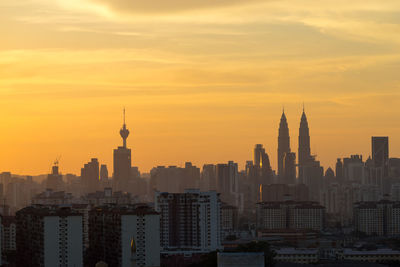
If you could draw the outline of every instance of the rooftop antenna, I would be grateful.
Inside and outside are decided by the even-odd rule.
[[[123,113],[123,124],[126,125],[126,121],[125,117],[126,117],[125,107],[124,106]]]

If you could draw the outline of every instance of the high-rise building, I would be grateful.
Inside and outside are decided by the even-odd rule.
[[[58,163],[57,161],[52,168],[52,173],[48,175],[46,183],[46,187],[55,191],[60,191],[62,188],[62,182],[63,184],[62,176],[59,172],[59,168]]]
[[[304,178],[303,171],[304,166],[309,162],[311,158],[310,141],[309,128],[307,118],[303,107],[303,111],[300,124],[299,133],[299,139],[298,155],[299,177],[299,182],[302,183]]]
[[[204,191],[216,190],[216,175],[215,170],[216,172],[216,166],[213,164],[205,164],[203,167],[201,175],[201,190]]]
[[[89,237],[88,266],[94,266],[97,262],[102,261],[111,266],[132,267],[130,266],[145,267],[150,266],[155,267],[160,266],[160,215],[151,208],[141,203],[136,205],[106,205],[92,209],[89,213]]]
[[[219,196],[215,191],[201,192],[198,190],[186,190],[184,194],[161,193],[156,191],[155,200],[155,209],[160,213],[161,229],[161,246],[164,251],[174,250],[176,251],[183,250],[206,252],[214,251],[221,248],[221,204]]]
[[[256,144],[255,148],[254,149],[254,165],[258,173],[259,183],[262,184],[269,184],[273,183],[273,178],[272,169],[270,163],[269,157],[264,148],[262,144]]]
[[[371,141],[372,149],[372,159],[375,170],[376,168],[377,176],[384,178],[390,177],[389,176],[389,141],[388,137],[372,137],[372,143]]]
[[[99,163],[97,158],[92,158],[90,162],[86,163],[82,169],[81,167],[81,175],[82,183],[84,187],[84,191],[88,193],[90,192],[94,192],[99,189],[99,179],[100,175],[99,170]]]
[[[339,158],[338,157],[337,161],[335,169],[336,169],[336,178],[339,183],[342,183],[343,181],[343,164],[341,159]]]
[[[283,159],[283,172],[280,177],[282,183],[287,184],[295,184],[296,182],[296,154],[291,152],[289,153],[285,153]]]
[[[83,266],[83,223],[82,214],[75,211],[70,208],[61,208],[53,206],[29,206],[21,210],[16,213],[17,231],[16,239],[17,251],[17,266],[42,266],[46,267],[61,266],[66,266],[70,267],[79,266]]]
[[[363,159],[361,155],[351,155],[350,158],[344,158],[343,161],[343,177],[344,181],[348,182],[352,182],[361,183],[364,181],[364,165]]]
[[[107,182],[109,177],[107,165],[103,164],[102,164],[100,168],[100,181],[103,182]]]
[[[290,138],[288,125],[286,117],[284,111],[283,111],[280,122],[278,140],[278,176],[282,179],[281,177],[284,177],[284,173],[285,157],[286,154],[291,152],[290,145]]]
[[[221,200],[232,205],[238,206],[237,200],[237,196],[239,187],[238,176],[238,167],[237,163],[230,161],[229,160],[228,164],[217,164],[216,167],[217,192],[221,194]]]
[[[131,149],[127,149],[127,139],[129,135],[130,131],[126,128],[125,115],[125,108],[124,110],[124,117],[123,126],[121,130],[120,129],[120,134],[123,140],[123,145],[114,150],[113,160],[114,162],[114,169],[113,178],[114,188],[118,191],[124,191],[128,188],[131,172]]]

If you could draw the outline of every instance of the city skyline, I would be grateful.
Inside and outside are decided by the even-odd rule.
[[[299,127],[292,126],[295,130],[289,131],[290,125],[290,119],[287,119],[287,112],[284,108],[281,112],[280,123],[277,124],[276,130],[277,134],[275,142],[272,146],[261,142],[255,143],[250,147],[248,148],[250,156],[242,160],[236,160],[231,158],[223,159],[219,161],[194,161],[189,159],[185,159],[180,162],[164,162],[164,164],[155,164],[151,162],[144,166],[149,166],[147,170],[134,161],[136,157],[133,139],[135,138],[134,134],[130,135],[130,139],[128,141],[129,131],[134,127],[129,127],[126,121],[126,109],[123,108],[122,126],[120,129],[119,134],[120,144],[115,144],[115,147],[124,148],[130,151],[132,150],[132,166],[139,167],[140,172],[150,172],[151,169],[160,166],[176,166],[181,167],[185,165],[185,162],[190,162],[199,167],[208,164],[214,164],[232,161],[238,163],[239,169],[244,169],[247,160],[252,160],[253,154],[252,147],[256,144],[261,144],[266,147],[266,152],[270,158],[272,168],[278,176],[278,160],[274,159],[277,155],[279,158],[279,152],[278,148],[279,142],[278,138],[279,134],[282,130],[282,122],[284,127],[287,127],[284,134],[289,137],[289,150],[286,152],[290,152],[290,147],[295,147],[295,162],[298,163],[298,148]],[[311,156],[316,156],[316,160],[320,161],[326,171],[329,167],[333,169],[337,158],[342,158],[349,155],[358,154],[363,155],[366,159],[370,156],[372,156],[370,148],[364,149],[365,153],[361,153],[360,151],[348,152],[342,152],[339,156],[333,155],[327,158],[332,158],[335,160],[327,163],[315,151],[314,139],[312,135],[313,130],[312,125],[309,130],[310,132],[310,140]],[[93,152],[89,159],[97,158],[102,164],[106,164],[111,171],[113,165],[112,158],[110,162],[95,156],[96,152]],[[303,118],[307,124],[308,117],[304,102],[301,111],[301,117],[299,121],[299,126],[302,125]],[[63,168],[62,161],[60,170],[63,174],[70,173],[78,174],[83,162],[82,162],[76,167],[79,171],[69,171]],[[16,174],[23,175],[29,174],[32,175],[41,175],[46,174],[46,169],[41,173],[22,173],[14,172],[11,170],[0,170],[1,171],[9,171]],[[58,165],[62,154],[61,152],[56,158],[56,159]],[[391,157],[396,156],[392,149],[390,149]],[[50,160],[50,169],[54,162],[54,160]],[[275,151],[270,151],[272,147],[276,147]],[[368,142],[370,142],[371,135],[368,138]],[[393,138],[389,139],[392,143]],[[120,145],[122,142],[122,147]]]

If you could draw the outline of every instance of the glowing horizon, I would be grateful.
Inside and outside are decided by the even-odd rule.
[[[367,159],[371,151],[370,136],[389,136],[390,157],[400,156],[400,127],[398,123],[400,98],[400,1],[356,0],[351,2],[328,0],[321,3],[299,0],[171,1],[165,6],[161,0],[138,1],[112,0],[18,0],[4,0],[0,5],[0,132],[0,170],[25,175],[47,174],[55,158],[61,155],[60,172],[79,174],[81,167],[92,158],[96,158],[112,172],[112,150],[123,143],[118,131],[122,126],[122,108],[127,108],[127,126],[131,133],[127,142],[132,151],[132,164],[145,172],[158,165],[183,165],[187,160],[200,167],[206,163],[222,163],[232,159],[242,168],[247,160],[252,160],[254,144],[263,144],[270,158],[272,167],[276,169],[278,127],[283,104],[289,125],[292,151],[297,153],[297,139],[303,100],[305,102],[311,137],[311,151],[326,169],[334,166],[336,159],[360,153]]]

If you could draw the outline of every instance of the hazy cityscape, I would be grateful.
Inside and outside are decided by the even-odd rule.
[[[289,127],[285,112],[282,113],[278,127],[278,151],[268,156],[263,144],[254,144],[254,158],[246,162],[245,169],[239,170],[237,162],[213,163],[198,167],[187,161],[185,167],[169,166],[156,166],[147,174],[142,174],[132,161],[132,154],[129,144],[130,131],[125,121],[125,108],[123,114],[123,124],[120,131],[121,145],[113,150],[113,168],[100,163],[96,157],[83,164],[80,175],[62,173],[62,163],[57,159],[47,177],[20,176],[7,171],[0,174],[0,186],[2,225],[2,261],[5,266],[234,266],[262,266],[329,263],[350,264],[365,262],[380,264],[399,264],[400,255],[400,158],[389,157],[389,137],[371,137],[371,154],[365,159],[360,155],[350,155],[345,158],[338,158],[334,168],[324,168],[310,150],[312,141],[306,111],[303,107],[298,133],[298,145],[297,153],[292,152]],[[270,156],[276,156],[278,163],[275,170],[270,163]]]
[[[400,0],[22,0],[0,0],[0,266],[9,267],[377,267],[400,266]]]

